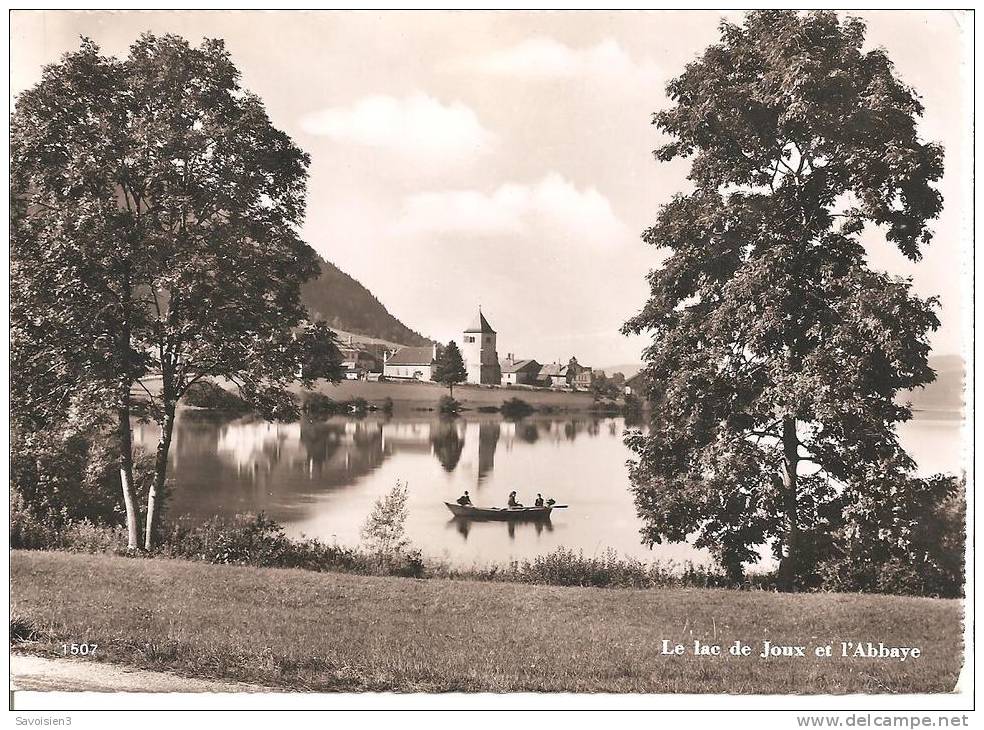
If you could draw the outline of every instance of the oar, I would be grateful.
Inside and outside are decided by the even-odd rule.
[[[552,507],[550,508],[557,509],[564,508],[568,508],[568,505],[564,504],[563,505],[555,504],[550,506]]]

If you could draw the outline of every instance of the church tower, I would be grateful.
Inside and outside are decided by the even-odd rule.
[[[482,384],[499,384],[501,376],[496,348],[496,334],[479,309],[477,319],[463,333],[461,350],[467,373],[467,383]]]

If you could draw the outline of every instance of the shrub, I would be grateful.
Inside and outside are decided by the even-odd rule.
[[[859,591],[947,597],[961,597],[964,589],[964,549],[966,534],[966,512],[965,481],[952,476],[937,475],[929,479],[903,478],[869,479],[863,494],[848,502],[841,516],[841,525],[833,532],[830,550],[818,560],[816,571],[819,586],[826,590],[843,591]]]
[[[388,556],[404,551],[410,544],[405,535],[405,523],[408,516],[407,504],[408,500],[407,486],[398,480],[396,484],[391,490],[376,501],[373,509],[366,519],[361,530],[361,536],[364,543],[372,553]]]
[[[67,430],[57,432],[12,433],[10,461],[10,547],[36,549],[61,546],[64,537],[61,533],[70,525],[85,523],[97,526],[116,526],[124,524],[125,519],[120,496],[119,457],[118,442],[114,433],[98,431],[90,436]],[[145,505],[146,495],[153,478],[153,456],[135,448],[134,457],[134,476],[138,504]]]
[[[192,385],[185,393],[182,400],[185,405],[201,408],[232,412],[245,412],[251,410],[249,404],[237,395],[210,381],[200,380]]]
[[[366,399],[361,397],[359,397],[342,403],[343,407],[349,412],[361,415],[370,410],[374,410],[374,407],[370,405]]]
[[[459,413],[461,409],[461,403],[456,400],[449,395],[445,395],[440,398],[438,406],[438,411],[443,414],[448,415],[453,415]]]
[[[247,565],[257,567],[295,568],[319,572],[336,571],[375,575],[388,575],[420,577],[424,574],[424,564],[418,551],[407,552],[382,560],[378,555],[357,549],[322,542],[316,539],[293,540],[287,537],[281,525],[261,514],[257,515],[241,515],[234,518],[216,518],[194,526],[180,525],[173,527],[157,554],[169,557],[197,560],[216,564]]]
[[[317,416],[329,416],[337,413],[340,407],[339,404],[327,396],[320,393],[310,393],[304,398],[304,402],[301,405],[301,410],[310,415]]]
[[[535,411],[534,407],[521,399],[515,397],[505,401],[500,408],[500,412],[507,418],[514,419],[519,419],[529,415]]]
[[[36,626],[32,620],[27,617],[20,614],[17,610],[12,608],[11,610],[9,623],[10,629],[9,638],[10,644],[16,644],[28,642],[37,641],[42,637],[42,633]]]

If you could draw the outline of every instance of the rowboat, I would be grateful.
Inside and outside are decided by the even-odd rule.
[[[556,505],[540,507],[477,507],[473,505],[463,505],[445,502],[445,504],[455,517],[460,517],[478,520],[540,520],[549,519],[552,510],[556,508],[564,508],[568,505]]]

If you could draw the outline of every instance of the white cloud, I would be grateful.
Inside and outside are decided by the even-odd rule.
[[[382,95],[368,96],[347,107],[333,107],[310,113],[301,118],[301,127],[309,134],[329,137],[338,141],[350,142],[391,151],[416,161],[451,163],[464,160],[489,151],[494,143],[494,135],[484,128],[473,110],[460,102],[445,103],[424,94],[417,94],[404,98]]]
[[[505,183],[490,193],[473,190],[460,190],[427,192],[411,195],[404,202],[402,213],[394,229],[396,235],[461,235],[484,236],[524,235],[534,232],[546,231],[603,245],[624,237],[626,229],[614,212],[608,199],[593,186],[581,190],[557,173],[551,173],[535,184]]]
[[[606,39],[591,47],[573,48],[551,38],[541,36],[527,39],[509,48],[498,50],[478,57],[468,64],[470,68],[490,75],[511,76],[539,80],[547,80],[571,78],[594,79],[620,84],[659,83],[663,76],[659,67],[650,59],[635,61],[614,39]]]

